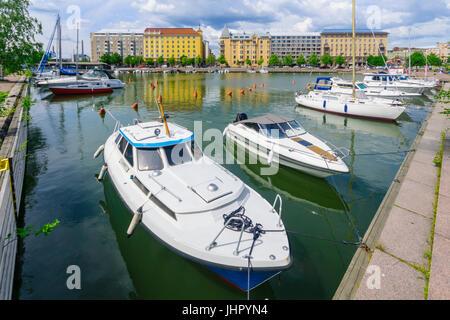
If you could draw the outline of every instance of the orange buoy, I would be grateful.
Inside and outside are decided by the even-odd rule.
[[[264,87],[264,83],[261,83],[261,87]]]
[[[230,91],[228,92],[227,93],[228,96],[232,96],[232,91]]]
[[[253,88],[257,89],[256,88],[256,84],[253,84]]]
[[[252,88],[248,88],[248,91],[252,91]]]
[[[292,80],[292,84],[295,84],[295,80]]]
[[[309,90],[311,90],[311,85],[309,83],[307,86],[308,91]]]
[[[162,97],[160,94],[158,97],[158,101],[161,102],[162,102]]]
[[[101,108],[98,113],[99,113],[100,117],[103,119],[105,117],[106,111],[104,108]]]
[[[244,89],[242,89],[241,88],[240,93],[244,95],[245,93]]]
[[[132,105],[133,110],[134,109],[137,109],[138,107],[138,103],[136,103]]]
[[[158,85],[158,80],[157,81],[156,79],[155,84]]]
[[[193,94],[195,99],[196,97],[197,99],[197,94],[198,96],[196,89]]]
[[[151,85],[152,90],[156,89],[155,88],[155,86],[152,82]]]

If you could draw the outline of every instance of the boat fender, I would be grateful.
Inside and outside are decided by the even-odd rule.
[[[93,157],[94,159],[97,158],[104,149],[104,144],[100,146],[94,154]]]
[[[232,96],[232,91],[230,91],[226,94],[229,96]]]
[[[142,218],[142,212],[139,212],[139,211],[134,214],[130,224],[127,230],[127,238],[130,238],[133,234],[135,229],[140,222]]]
[[[103,165],[98,176],[98,181],[99,181],[103,180],[105,175],[107,171],[107,165],[105,165],[107,164]]]
[[[240,92],[243,96],[245,93],[244,89],[241,89]]]
[[[264,87],[264,83],[261,83],[261,87]]]
[[[326,108],[326,100],[324,100],[323,103],[323,108]]]
[[[344,112],[347,113],[348,108],[346,103],[344,107]]]
[[[197,93],[196,89],[193,94],[194,98],[197,98],[198,93]]]
[[[253,84],[253,88],[256,89],[256,84]]]
[[[132,105],[133,110],[134,109],[137,109],[138,107],[138,103],[136,103]]]
[[[226,127],[223,132],[223,136],[225,137],[228,131],[228,127]]]

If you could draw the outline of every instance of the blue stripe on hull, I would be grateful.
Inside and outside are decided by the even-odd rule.
[[[216,273],[230,283],[243,291],[248,291],[248,271],[238,271],[230,270],[209,266],[206,267]],[[267,280],[271,278],[281,271],[276,271],[258,272],[250,271],[250,279],[249,288],[250,290],[256,287]]]

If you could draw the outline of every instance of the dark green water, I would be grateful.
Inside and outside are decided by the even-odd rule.
[[[31,94],[38,102],[31,109],[24,205],[21,213],[26,225],[40,226],[57,218],[62,222],[49,236],[28,237],[21,245],[16,277],[15,296],[22,299],[245,299],[246,295],[229,286],[206,268],[176,255],[161,245],[139,226],[131,239],[126,239],[126,232],[131,216],[117,195],[109,179],[100,184],[95,178],[101,167],[101,158],[93,159],[92,155],[112,132],[115,123],[108,114],[103,120],[98,114],[99,107],[106,106],[124,125],[136,119],[149,120],[157,115],[149,84],[158,78],[166,111],[177,117],[171,120],[192,130],[194,120],[203,120],[203,129],[216,128],[223,130],[238,112],[245,112],[252,117],[270,112],[296,118],[307,130],[337,146],[349,148],[357,154],[408,150],[431,106],[431,100],[426,97],[414,99],[396,124],[354,119],[331,115],[296,107],[294,91],[315,80],[316,74],[189,74],[158,75],[146,74],[142,75],[121,75],[122,80],[133,80],[126,88],[109,95],[91,97],[40,99],[42,94],[33,88]],[[357,237],[339,199],[339,193],[348,207],[354,223],[363,235],[406,154],[358,155],[344,159],[352,173],[325,179],[318,179],[281,167],[277,175],[261,177],[257,165],[224,165],[272,203],[278,192],[283,198],[283,220],[288,229],[330,239],[356,241]],[[355,247],[291,234],[290,239],[294,262],[292,268],[251,292],[251,297],[262,299],[331,299],[355,251]],[[81,270],[81,290],[68,290],[66,268],[77,264]],[[239,90],[257,85],[257,89],[240,96]],[[130,106],[136,102],[140,105],[137,113]],[[198,93],[197,99],[192,98],[195,89]],[[226,94],[233,90],[233,98]]]

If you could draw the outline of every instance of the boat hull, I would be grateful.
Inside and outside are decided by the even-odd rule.
[[[53,94],[58,95],[68,95],[87,94],[108,93],[114,92],[112,88],[104,87],[106,88],[49,88],[49,89]]]
[[[206,266],[207,268],[211,270],[224,280],[234,287],[238,288],[240,290],[244,291],[248,291],[253,289],[280,273],[279,271],[250,271],[250,275],[248,271],[239,271],[229,270],[221,268]]]
[[[405,109],[404,107],[375,105],[373,107],[369,104],[357,104],[345,103],[337,101],[330,101],[319,98],[314,100],[312,99],[296,95],[295,100],[298,104],[308,108],[320,111],[339,115],[376,120],[387,121],[394,121],[402,114]]]

